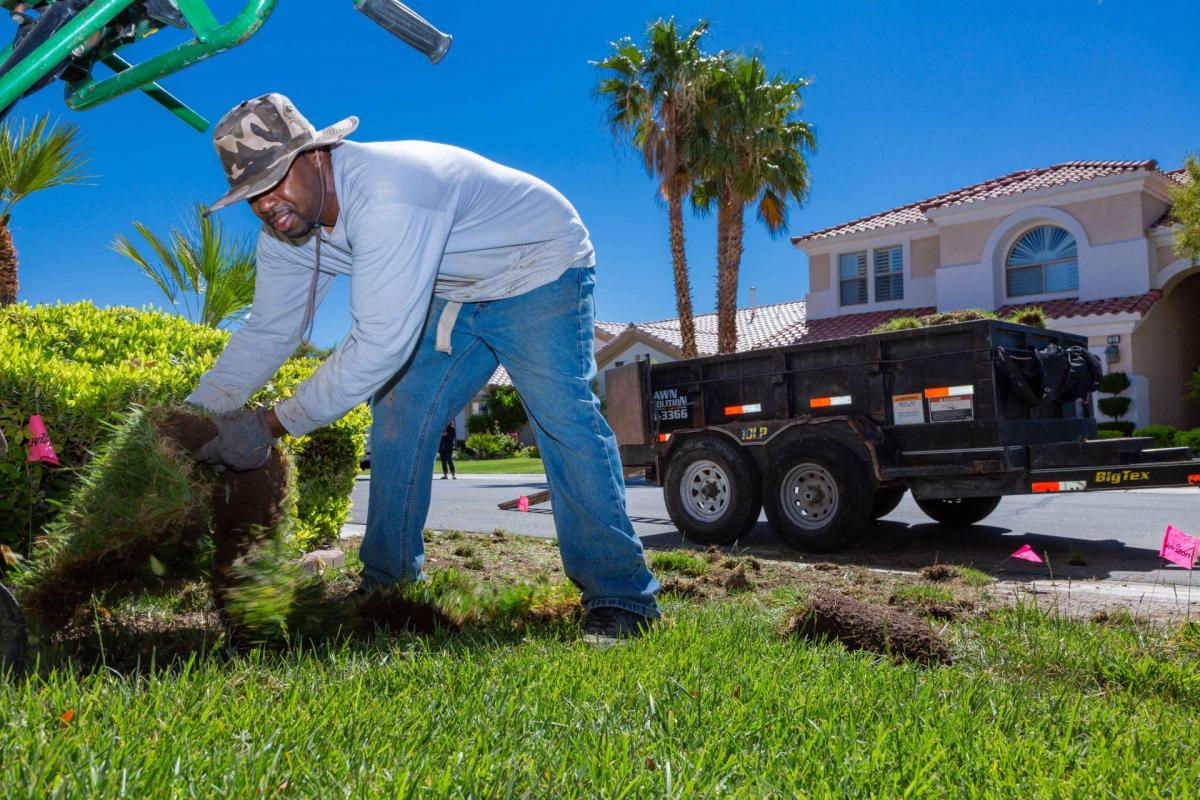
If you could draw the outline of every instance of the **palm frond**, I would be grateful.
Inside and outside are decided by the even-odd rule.
[[[53,187],[82,183],[91,177],[84,172],[89,159],[78,151],[77,127],[69,123],[50,123],[47,115],[42,115],[27,125],[24,120],[15,131],[9,123],[0,128],[0,198],[5,203],[0,218],[7,218],[13,206],[32,193]]]
[[[197,205],[190,225],[186,229],[172,228],[165,240],[140,223],[134,223],[135,230],[145,239],[157,261],[152,261],[140,252],[126,236],[117,236],[113,248],[128,258],[155,282],[178,312],[182,303],[184,315],[196,322],[215,328],[242,323],[253,301],[256,272],[256,250],[252,238],[228,236],[218,219],[203,216],[203,206]]]

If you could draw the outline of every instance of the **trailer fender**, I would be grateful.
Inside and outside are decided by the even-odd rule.
[[[879,427],[867,418],[846,416],[838,417],[802,418],[791,422],[781,428],[765,442],[763,457],[764,462],[769,461],[776,451],[800,439],[813,437],[833,440],[844,446],[869,466],[877,483],[885,483],[882,473],[880,453],[889,446]]]

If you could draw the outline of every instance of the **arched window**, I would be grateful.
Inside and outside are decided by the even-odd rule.
[[[1006,276],[1007,294],[1011,297],[1078,290],[1077,241],[1066,231],[1056,226],[1044,225],[1028,231],[1013,246],[1006,263]]]

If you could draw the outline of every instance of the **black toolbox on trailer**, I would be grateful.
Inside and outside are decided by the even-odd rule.
[[[659,364],[637,362],[607,372],[606,408],[626,465],[642,465],[662,483],[671,517],[689,537],[702,542],[729,542],[745,533],[764,505],[773,526],[789,543],[806,550],[827,550],[842,546],[863,532],[872,519],[891,511],[908,489],[930,517],[949,524],[970,524],[984,518],[1006,494],[1200,484],[1200,463],[1184,448],[1153,449],[1148,438],[1099,439],[1090,397],[1101,370],[1084,337],[994,320],[980,320]]]

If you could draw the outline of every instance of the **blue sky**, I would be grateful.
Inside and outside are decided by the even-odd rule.
[[[1187,151],[1200,151],[1200,63],[1193,46],[1200,27],[1200,3],[1075,0],[976,3],[756,2],[453,3],[411,2],[456,40],[445,62],[435,67],[354,12],[350,0],[283,0],[260,34],[244,46],[163,82],[213,121],[243,98],[274,90],[288,94],[319,128],[353,113],[361,117],[359,141],[422,138],[460,145],[547,179],[573,201],[590,229],[598,252],[598,317],[623,322],[675,316],[665,215],[635,155],[611,141],[591,92],[598,74],[587,62],[605,56],[610,41],[641,32],[652,17],[675,15],[682,21],[711,20],[710,48],[758,51],[772,69],[810,77],[803,116],[816,127],[819,147],[811,162],[813,185],[808,205],[792,214],[791,233],[806,232],[1015,170],[1077,159],[1157,159],[1164,168],[1178,167]],[[21,104],[21,116],[47,111],[79,124],[96,179],[88,186],[47,191],[16,209],[12,228],[21,259],[22,299],[33,303],[90,299],[101,305],[162,303],[155,287],[109,246],[138,219],[161,231],[188,218],[191,203],[216,199],[225,186],[207,135],[197,134],[138,94],[78,115],[65,109],[57,86]],[[739,302],[748,304],[751,285],[760,304],[802,298],[807,286],[806,260],[785,238],[773,240],[753,221],[747,227]],[[696,309],[711,312],[715,295],[714,227],[711,220],[686,220]],[[346,285],[336,288],[319,313],[314,341],[335,344],[349,326]],[[223,211],[227,226],[250,235],[256,229],[247,209]],[[147,52],[163,48],[170,33],[138,45]],[[240,3],[218,0],[209,5],[229,15]]]

